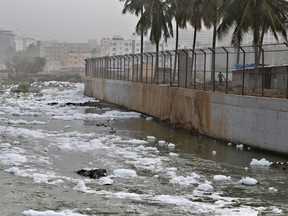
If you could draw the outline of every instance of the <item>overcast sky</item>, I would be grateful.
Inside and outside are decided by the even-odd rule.
[[[75,42],[86,42],[90,39],[96,39],[99,43],[102,37],[111,37],[114,35],[120,35],[126,38],[130,38],[135,29],[138,18],[136,16],[128,14],[126,15],[122,15],[122,11],[124,3],[117,0],[0,0],[0,29],[13,31],[18,35],[22,35],[42,40],[50,40],[55,39],[60,41]]]

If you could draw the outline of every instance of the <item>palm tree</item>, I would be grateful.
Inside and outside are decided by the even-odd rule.
[[[192,0],[191,2],[190,0],[186,10],[187,16],[187,18],[190,24],[194,29],[193,42],[192,49],[195,50],[196,46],[197,31],[200,31],[202,28],[202,21],[204,17],[203,13],[204,5],[203,6],[204,1],[202,0]],[[194,60],[195,56],[193,51],[192,56],[192,63],[191,68],[193,72],[194,64]]]
[[[177,52],[179,44],[179,28],[183,29],[186,28],[187,21],[188,17],[187,8],[190,3],[189,1],[185,0],[171,0],[169,1],[170,7],[167,13],[169,13],[171,17],[173,17],[176,23],[176,30],[175,47],[176,55],[175,53],[174,65],[173,76],[173,80],[175,80],[176,73],[177,57]]]
[[[138,16],[140,15],[140,18],[143,14],[143,12],[144,0],[120,0],[121,2],[125,1],[124,5],[124,9],[122,11],[123,14],[125,14],[128,12],[129,12]],[[144,33],[145,35],[144,29],[142,25],[139,25],[137,29],[136,27],[136,33],[140,34],[141,36],[140,49],[141,57],[140,70],[141,78],[142,80],[143,68],[143,59],[144,41]]]
[[[176,52],[178,50],[179,40],[179,29],[183,29],[187,27],[186,26],[188,19],[187,8],[190,3],[189,1],[185,0],[169,0],[168,2],[170,6],[168,13],[169,13],[171,17],[173,17],[176,23],[176,29],[175,48]]]
[[[203,6],[204,1],[202,0],[194,0],[190,1],[188,6],[187,9],[187,14],[190,25],[194,28],[194,32],[192,49],[195,50],[196,45],[197,31],[200,31],[202,28],[202,21],[204,17],[203,13],[203,9],[204,5]]]
[[[124,9],[122,11],[123,14],[127,14],[125,13],[129,12],[136,15],[137,16],[141,15],[140,17],[142,16],[143,12],[143,8],[144,0],[120,0],[121,2],[125,1],[124,5]],[[141,54],[143,54],[143,50],[144,32],[142,27],[140,26],[138,33],[140,30],[141,38]],[[137,32],[137,29],[136,30]]]
[[[221,9],[221,13],[220,11],[221,17],[221,21],[222,21],[217,30],[217,34],[219,39],[222,39],[225,35],[229,33],[230,29],[234,28],[233,33],[232,31],[231,45],[233,45],[237,50],[237,61],[235,62],[239,63],[240,53],[240,46],[242,42],[244,34],[244,33],[248,31],[249,27],[249,23],[243,23],[242,16],[242,9],[238,9],[244,6],[243,4],[239,4],[236,8],[232,3],[232,1],[231,1],[223,7]]]
[[[277,33],[280,33],[287,42],[287,29],[288,7],[288,2],[285,0],[252,0],[231,0],[225,7],[223,10],[223,15],[222,22],[218,29],[218,33],[219,37],[226,33],[229,29],[234,28],[231,43],[235,46],[240,47],[244,34],[248,32],[252,32],[253,38],[253,44],[255,52],[255,66],[254,71],[258,73],[258,68],[260,60],[264,36],[270,30],[274,35],[275,39],[278,41],[278,37]],[[257,86],[258,79],[257,76],[254,76],[254,85],[252,89],[254,93]],[[235,14],[232,14],[234,10]]]
[[[173,32],[172,19],[171,15],[168,13],[169,7],[170,6],[168,1],[160,0],[143,0],[144,8],[143,14],[140,19],[136,27],[137,28],[142,27],[145,34],[146,33],[150,30],[150,41],[156,45],[156,51],[157,55],[156,62],[156,69],[158,72],[159,56],[158,57],[159,50],[159,46],[161,38],[164,37],[164,38],[166,42],[169,37],[173,36]]]
[[[203,22],[205,27],[209,29],[213,27],[213,32],[212,47],[212,51],[211,70],[211,80],[213,84],[213,92],[215,89],[215,53],[217,34],[217,28],[220,20],[219,11],[221,10],[219,10],[226,1],[227,0],[202,0],[203,13],[202,18]]]
[[[234,28],[232,35],[231,44],[236,47],[240,45],[243,39],[243,35],[251,31],[253,35],[253,45],[255,49],[255,68],[257,68],[259,63],[261,52],[258,52],[258,46],[262,46],[265,33],[271,31],[278,42],[279,39],[277,33],[281,34],[286,41],[287,39],[287,30],[288,8],[288,2],[285,0],[259,0],[255,1],[243,0],[232,0],[223,8],[222,17],[222,21],[217,31],[219,39],[229,32],[229,30]]]

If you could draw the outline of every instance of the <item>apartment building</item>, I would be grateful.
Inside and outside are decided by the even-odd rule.
[[[84,72],[85,70],[85,59],[90,58],[92,57],[91,52],[68,52],[66,60],[66,62],[65,66],[67,71],[74,72]]]
[[[91,57],[91,47],[92,46],[87,43],[66,43],[64,42],[62,43],[54,41],[55,42],[42,42],[40,46],[40,56],[45,58],[47,62],[47,63],[46,67],[48,71],[67,71],[68,68],[75,68],[72,70],[79,70],[77,71],[83,70],[78,68],[83,68],[80,62],[84,61],[85,60],[80,58],[83,56],[83,53],[90,53],[89,57]],[[76,68],[72,67],[71,60],[73,56],[74,59],[73,64]],[[77,56],[76,55],[75,57],[76,53],[78,53]]]
[[[15,35],[12,31],[4,30],[0,30],[0,69],[2,69],[4,68],[6,55],[8,50],[12,48],[13,49],[15,49]]]
[[[65,61],[67,56],[69,52],[90,52],[89,44],[87,43],[65,43],[53,42],[49,44],[47,45],[49,46],[44,47],[45,53],[45,57],[47,61],[56,61],[54,60],[61,61]]]
[[[110,41],[109,52],[109,56],[121,55],[125,55],[130,54],[140,53],[141,49],[140,51],[141,44],[140,46],[140,40],[137,40],[137,38],[134,34],[131,39],[125,39],[120,36],[113,36],[113,37]]]

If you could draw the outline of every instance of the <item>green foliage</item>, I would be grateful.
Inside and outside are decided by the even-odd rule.
[[[11,70],[15,71],[16,73],[20,72],[29,73],[34,73],[41,72],[44,68],[46,64],[46,59],[38,56],[37,55],[36,47],[33,45],[29,45],[27,49],[24,51],[20,51],[18,52],[14,50],[10,50],[7,54],[6,56],[6,60],[5,64],[8,69]]]
[[[20,93],[25,93],[29,92],[30,88],[30,84],[27,82],[22,82],[19,84],[18,85],[16,89],[12,89],[11,91],[19,93],[22,92]]]

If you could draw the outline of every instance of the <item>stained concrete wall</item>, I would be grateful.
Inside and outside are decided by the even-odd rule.
[[[188,129],[198,129],[200,133],[206,135],[217,138],[234,142],[246,144],[263,149],[281,153],[288,154],[288,100],[284,99],[261,98],[256,97],[232,95],[167,86],[160,86],[148,84],[125,81],[100,79],[94,78],[87,78],[85,85],[85,95],[112,103],[124,106],[130,109],[144,113],[172,123]]]

